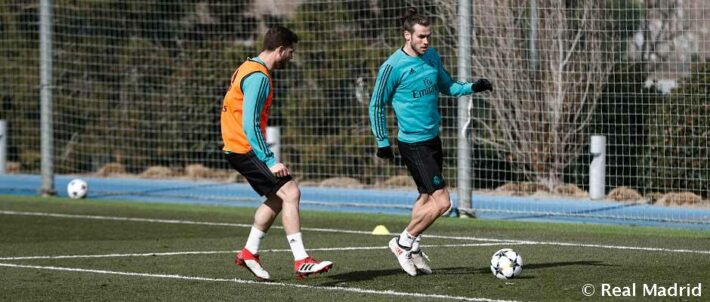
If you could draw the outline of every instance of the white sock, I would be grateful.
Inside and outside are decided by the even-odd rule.
[[[411,251],[413,252],[417,252],[420,251],[420,244],[422,237],[421,233],[420,235],[417,236],[412,245]]]
[[[261,240],[265,237],[265,233],[262,231],[252,226],[247,242],[245,246],[246,249],[253,254],[256,255],[258,254],[259,247]]]
[[[287,239],[292,250],[294,257],[295,260],[300,260],[308,257],[308,255],[305,250],[302,240],[302,235],[299,231],[299,233],[292,234],[287,236]]]
[[[413,243],[416,237],[408,233],[406,229],[400,234],[398,241],[398,245],[411,249]]]

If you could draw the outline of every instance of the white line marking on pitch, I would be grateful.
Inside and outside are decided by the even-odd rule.
[[[230,251],[197,251],[175,252],[159,252],[137,253],[130,253],[120,254],[116,253],[108,254],[70,255],[44,256],[31,256],[9,257],[0,257],[0,261],[21,260],[63,259],[90,258],[102,258],[125,257],[141,257],[164,256],[198,255],[219,254],[229,254],[239,252],[235,250]],[[422,247],[442,248],[451,247],[475,247],[488,246],[511,245],[518,245],[514,242],[504,242],[502,243],[482,243],[460,244],[428,245],[422,245]],[[311,248],[307,251],[353,251],[361,250],[370,251],[368,250],[390,249],[386,246],[371,246],[369,247],[346,247],[324,248]],[[291,249],[272,249],[268,250],[260,250],[261,253],[267,252],[291,252]]]
[[[399,292],[391,290],[372,290],[348,287],[349,288],[341,287],[317,286],[290,283],[270,282],[261,282],[239,279],[214,278],[168,274],[155,274],[113,271],[75,268],[46,266],[24,265],[18,264],[0,263],[0,267],[21,268],[47,270],[89,273],[141,277],[145,277],[169,279],[188,280],[215,282],[230,282],[242,284],[289,287],[315,289],[329,291],[339,291],[388,296],[394,296],[430,299],[441,299],[471,301],[496,302],[504,302],[507,300],[499,300],[483,298],[477,298],[436,294],[427,294],[403,292]]]
[[[431,238],[458,240],[489,241],[490,242],[514,242],[520,244],[552,245],[559,246],[582,247],[646,251],[662,252],[683,253],[710,254],[710,250],[669,249],[664,248],[624,246],[593,244],[575,243],[536,241],[509,239],[486,238],[476,237],[453,236],[431,235],[428,234],[424,237]],[[66,214],[35,212],[5,211],[0,211],[0,214],[10,215],[33,216],[64,218],[89,219],[98,220],[123,221],[158,223],[198,225],[221,226],[251,228],[252,225],[243,224],[193,221],[179,220],[157,219],[124,217]],[[371,232],[365,231],[334,229],[316,228],[303,228],[300,230],[319,232],[342,233],[371,235]],[[274,225],[272,228],[283,228]]]

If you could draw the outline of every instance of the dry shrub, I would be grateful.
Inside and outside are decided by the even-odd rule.
[[[543,192],[550,192],[549,188],[545,185],[540,183],[527,182],[523,182],[520,187],[521,191],[528,193]]]
[[[126,170],[124,165],[120,163],[112,162],[114,163],[107,163],[96,172],[96,176],[105,177],[118,174],[126,174]]]
[[[574,184],[563,184],[555,187],[553,191],[556,194],[564,196],[579,197],[586,197],[587,193]]]
[[[208,174],[208,178],[213,179],[225,181],[227,181],[231,178],[233,173],[234,173],[233,170],[210,170]]]
[[[195,179],[214,179],[218,180],[229,181],[232,177],[232,173],[236,173],[232,170],[213,170],[201,164],[190,164],[185,167],[185,173],[188,178]]]
[[[618,187],[612,190],[607,196],[608,198],[616,201],[631,202],[643,202],[643,197],[635,190],[627,187]]]
[[[520,187],[521,186],[517,183],[509,182],[496,188],[496,191],[505,192],[518,192]]]
[[[209,178],[210,176],[210,169],[201,164],[190,164],[185,167],[185,172],[186,176],[193,179],[204,178]]]
[[[404,175],[397,175],[399,176],[394,176],[387,179],[383,183],[385,187],[416,187],[416,184],[412,177]]]
[[[175,172],[171,169],[169,167],[161,166],[153,166],[148,168],[139,176],[143,178],[160,179],[169,178],[174,176]]]
[[[496,187],[496,191],[503,192],[513,193],[513,195],[531,195],[538,192],[549,192],[548,187],[542,184],[538,183],[528,182],[516,183],[510,182],[512,183],[507,183],[497,188]]]
[[[701,203],[702,199],[700,196],[690,192],[673,192],[663,195],[657,202],[657,204],[668,206],[679,205],[697,205]]]
[[[227,181],[229,183],[238,183],[243,182],[246,180],[240,173],[236,172],[231,172],[227,178],[226,182]]]
[[[652,193],[648,193],[644,196],[648,201],[650,203],[655,203],[659,200],[664,196],[664,194],[659,192],[650,192]]]
[[[330,187],[353,188],[363,188],[363,185],[356,179],[348,177],[337,177],[333,178],[329,178],[324,180],[320,182],[319,187]]]
[[[296,179],[297,183],[298,183],[299,187],[304,186],[313,187],[317,187],[319,186],[319,182],[311,180],[304,180]]]
[[[11,174],[16,174],[20,172],[20,168],[21,166],[19,162],[11,162],[11,161],[6,163],[6,173]]]

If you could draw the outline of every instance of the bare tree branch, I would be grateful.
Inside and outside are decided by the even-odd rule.
[[[475,140],[496,148],[500,154],[505,154],[524,176],[552,187],[562,182],[564,169],[580,154],[586,138],[584,134],[612,65],[611,57],[613,44],[605,41],[613,41],[609,31],[604,30],[605,22],[609,23],[598,1],[587,0],[579,1],[538,0],[536,58],[541,64],[531,63],[529,44],[525,41],[531,37],[528,2],[502,0],[484,0],[475,2],[474,15],[474,67],[474,72],[493,79],[496,89],[487,100],[493,116],[475,119],[487,136]]]

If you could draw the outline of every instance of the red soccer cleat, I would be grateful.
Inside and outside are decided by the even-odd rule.
[[[294,270],[296,274],[296,278],[300,280],[310,275],[320,273],[324,273],[328,271],[333,267],[333,263],[329,261],[325,261],[319,262],[310,257],[308,257],[303,259],[295,261]]]

